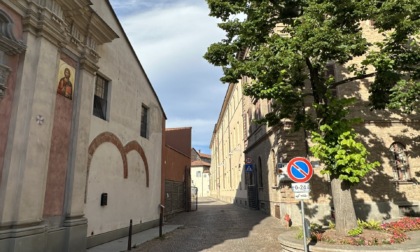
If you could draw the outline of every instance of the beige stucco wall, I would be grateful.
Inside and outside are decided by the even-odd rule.
[[[128,178],[124,178],[123,173],[123,165],[120,154],[116,147],[110,143],[105,143],[98,148],[92,160],[92,165],[89,173],[86,214],[88,218],[88,235],[95,235],[128,226],[130,219],[133,219],[133,225],[155,220],[158,212],[158,205],[160,198],[159,191],[147,188],[146,183],[146,174],[144,165],[139,155],[133,152],[128,154]],[[101,193],[107,193],[107,197],[108,201],[106,206],[100,206]],[[148,194],[152,191],[151,195]]]
[[[204,173],[204,167],[200,166],[195,166],[197,167],[191,167],[191,186],[194,186],[198,188],[198,191],[197,196],[200,197],[206,197],[210,196],[210,180],[209,173]],[[197,176],[197,172],[200,172],[200,176]]]
[[[244,121],[242,116],[243,112],[242,87],[240,84],[230,84],[222,107],[220,115],[212,141],[211,148],[212,155],[210,173],[210,184],[211,196],[216,197],[227,202],[233,203],[236,201],[245,205],[247,200],[247,192],[245,182],[245,174],[244,167],[245,159],[243,151],[244,149]]]
[[[113,144],[103,143],[94,153],[90,166],[85,210],[88,221],[88,236],[106,232],[128,226],[129,220],[133,218],[133,224],[142,223],[158,219],[161,188],[161,170],[162,128],[163,112],[145,74],[113,17],[108,11],[105,4],[96,1],[94,7],[98,12],[118,34],[119,38],[110,43],[99,47],[98,52],[101,56],[98,64],[99,68],[98,73],[110,80],[109,93],[108,116],[106,121],[93,115],[90,127],[89,143],[93,141],[100,133],[107,132],[114,134],[119,140],[123,146],[132,141],[137,142],[143,149],[148,166],[149,178],[149,187],[146,186],[146,173],[144,165],[144,161],[138,153],[134,152],[127,153],[128,175],[127,179],[123,177],[123,165],[120,152]],[[149,107],[148,128],[148,138],[140,137],[141,116],[142,105]],[[108,205],[101,207],[99,203],[101,192],[108,192]]]

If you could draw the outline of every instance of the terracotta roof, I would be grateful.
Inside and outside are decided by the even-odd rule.
[[[200,152],[198,153],[200,157],[211,158],[211,155],[207,154],[205,154]]]
[[[211,155],[209,154],[207,154],[201,153],[200,149],[198,152],[195,148],[192,148],[192,150],[196,152],[200,157],[208,158],[211,159]]]
[[[164,130],[169,131],[182,130],[186,129],[190,129],[193,127],[181,127],[177,128],[167,128]]]
[[[199,160],[196,160],[192,162],[191,165],[192,166],[210,166],[210,163]]]

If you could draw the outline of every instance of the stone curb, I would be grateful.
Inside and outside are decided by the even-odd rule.
[[[398,252],[420,252],[420,230],[415,232],[409,232],[408,234],[411,239],[400,244],[396,244],[379,246],[361,246],[341,245],[314,243],[309,243],[308,251],[313,252],[339,252],[362,251],[366,251],[387,252],[391,251]],[[297,230],[291,230],[285,232],[278,236],[278,239],[281,245],[282,251],[287,252],[300,252],[304,250],[303,240],[296,239]]]

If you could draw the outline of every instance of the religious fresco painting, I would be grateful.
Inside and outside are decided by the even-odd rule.
[[[74,90],[75,68],[71,66],[62,60],[60,60],[58,74],[58,80],[57,78],[58,85],[57,90],[57,94],[61,95],[71,100],[72,100],[74,91]]]

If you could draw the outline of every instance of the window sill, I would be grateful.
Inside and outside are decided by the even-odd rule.
[[[413,180],[391,180],[392,183],[402,185],[418,184],[420,184],[417,181]]]

